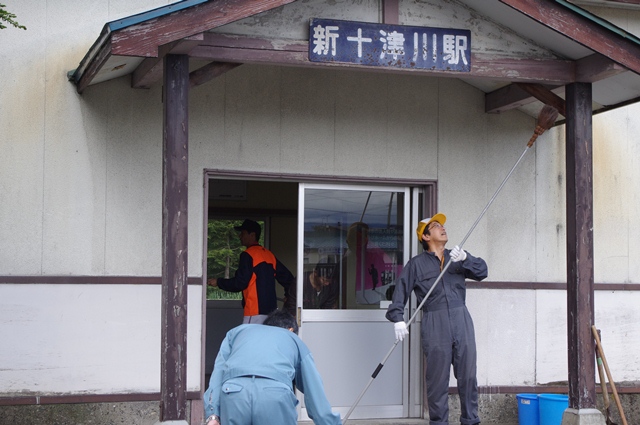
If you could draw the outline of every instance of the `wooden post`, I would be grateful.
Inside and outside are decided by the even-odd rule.
[[[592,91],[590,83],[574,83],[566,86],[566,176],[567,299],[569,398],[569,407],[576,409],[596,407],[594,344],[591,332],[594,316],[593,202],[592,105]]]
[[[188,230],[187,225],[188,205],[187,201],[188,171],[188,104],[189,82],[189,61],[187,55],[166,55],[164,59],[163,116],[163,182],[162,229],[163,235],[162,266],[161,393],[160,422],[186,420],[187,300]]]

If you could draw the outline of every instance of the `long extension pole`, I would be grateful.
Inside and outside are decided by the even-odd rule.
[[[525,155],[533,145],[538,136],[550,128],[555,122],[558,115],[558,110],[546,104],[542,109],[539,115],[535,131],[524,150],[496,191],[473,224],[459,245],[461,249],[491,205],[494,201]],[[378,365],[372,374],[368,382],[346,415],[343,420],[343,425],[347,423],[349,417],[381,370],[388,359],[400,341],[396,340],[381,362]],[[452,262],[450,258],[425,296],[414,313],[407,322],[407,328],[411,325],[427,300],[429,296],[440,281]]]

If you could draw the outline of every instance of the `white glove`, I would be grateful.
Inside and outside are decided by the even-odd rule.
[[[395,322],[394,324],[394,328],[396,339],[396,340],[401,341],[403,341],[404,337],[408,335],[409,333],[405,322],[403,321],[399,321],[401,322]]]
[[[452,262],[456,262],[463,261],[467,258],[467,253],[456,245],[452,250],[451,249],[450,255]]]

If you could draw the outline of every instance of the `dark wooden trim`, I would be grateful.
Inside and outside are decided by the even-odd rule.
[[[202,33],[194,36],[170,43],[159,47],[159,52],[158,57],[147,58],[143,60],[133,72],[131,76],[131,88],[149,88],[155,83],[161,80],[163,75],[163,59],[166,54],[187,54],[202,41],[204,37]]]
[[[188,131],[189,59],[187,55],[177,55],[169,54],[164,59],[163,112],[163,168],[162,213],[162,292],[161,345],[161,396],[160,421],[186,420],[187,406],[185,396],[187,352],[187,312],[188,300],[187,296],[188,256]]]
[[[624,35],[624,31],[620,29],[620,35],[583,15],[575,12],[564,6],[554,1],[544,0],[500,0],[500,1],[547,27],[552,29],[592,50],[633,71],[640,74],[640,45]]]
[[[484,281],[480,282],[468,281],[466,283],[467,288],[474,289],[479,289],[532,290],[559,290],[566,291],[567,287],[566,283],[548,282],[500,282]],[[594,285],[594,291],[640,291],[640,283],[600,283]]]
[[[594,321],[594,267],[593,218],[593,153],[592,130],[592,92],[591,83],[575,83],[567,86],[566,91],[567,114],[566,135],[566,200],[567,292],[567,322],[569,394],[569,406],[578,409],[595,407],[595,368],[594,343],[590,327]]]
[[[628,72],[628,70],[622,66],[600,54],[594,54],[578,60],[576,63],[576,82],[588,82],[592,83],[598,81],[617,75],[624,72]]]
[[[559,88],[563,94],[565,89],[561,86],[544,86],[540,84],[514,83],[501,88],[485,95],[485,113],[499,113],[520,107],[538,100],[556,107],[561,115],[565,116],[565,101],[554,92]],[[575,61],[575,82],[596,82],[628,71],[627,69],[600,54],[594,54]],[[527,84],[528,88],[523,85]]]
[[[90,62],[89,66],[84,71],[78,81],[75,81],[77,93],[81,94],[92,81],[111,56],[111,45],[109,39],[105,43]],[[91,51],[87,54],[87,55],[91,54]]]
[[[162,285],[162,277],[113,276],[23,276],[6,276],[0,276],[0,284],[52,284],[101,285]],[[494,281],[484,281],[480,282],[468,281],[466,287],[476,289],[498,289],[547,290],[566,290],[566,283],[550,282],[518,282],[508,281],[504,282]],[[596,283],[594,287],[595,291],[640,291],[640,283]],[[203,277],[190,277],[187,285],[203,285]],[[293,211],[283,210],[276,213],[278,215],[290,216]]]
[[[241,65],[236,63],[210,62],[210,63],[190,73],[190,87],[193,87],[201,85],[213,79],[218,77],[235,68]]]
[[[421,69],[408,69],[358,65],[354,64],[310,62],[308,58],[308,40],[298,40],[270,39],[206,32],[191,41],[188,52],[190,58],[218,63],[253,64],[261,64],[304,67],[338,67],[354,70],[364,70],[372,72],[411,73],[422,75],[457,78],[466,77],[506,80],[514,82],[562,85],[576,81],[576,62],[567,60],[549,59],[518,59],[472,53],[471,72],[467,73]],[[159,58],[148,58],[139,65],[132,77],[132,88],[147,88],[162,78]],[[175,51],[178,41],[160,47],[160,58],[163,54]],[[594,70],[597,62],[602,67],[606,67],[604,63],[592,60]]]
[[[151,57],[159,56],[158,48],[163,45],[216,28],[241,19],[248,17],[291,3],[296,0],[220,0],[216,1],[210,1],[192,6],[167,15],[152,19],[113,32],[111,38],[111,53],[115,55]]]
[[[565,100],[551,91],[545,87],[539,84],[516,83],[520,88],[538,100],[545,104],[555,107],[561,115],[566,116]]]
[[[41,405],[64,404],[107,403],[127,403],[131,402],[160,401],[160,393],[130,393],[128,394],[94,394],[72,395],[39,395],[0,397],[0,406]],[[549,393],[568,393],[568,385],[506,386],[479,386],[478,391],[480,395],[532,393],[538,394]],[[640,386],[636,382],[632,385],[616,383],[616,391],[621,394],[640,394]],[[186,398],[193,401],[202,399],[200,391],[187,391]],[[449,394],[458,394],[457,387],[449,387]],[[598,385],[597,394],[602,392]]]
[[[382,178],[354,176],[336,175],[296,174],[277,173],[267,172],[253,172],[237,170],[204,169],[205,178],[232,178],[248,180],[283,181],[301,183],[318,182],[335,183],[333,182],[367,184],[410,186],[420,186],[435,183],[435,180],[418,180],[414,179]]]
[[[567,383],[562,385],[545,385],[523,386],[479,386],[478,388],[479,394],[507,394],[530,393],[540,394],[549,393],[560,393],[567,394],[569,390]],[[616,389],[618,393],[627,394],[640,394],[640,385],[634,382],[633,385],[622,385],[616,382]],[[450,387],[449,392],[451,394],[457,393],[457,387]],[[598,393],[603,393],[599,385],[596,391]]]
[[[472,53],[470,72],[466,73],[451,71],[409,68],[395,68],[338,63],[311,62],[308,57],[308,40],[288,40],[266,39],[215,33],[205,33],[205,40],[189,53],[192,58],[222,62],[262,64],[305,67],[317,67],[340,68],[356,70],[365,70],[373,72],[408,73],[433,76],[457,78],[483,78],[521,82],[563,85],[575,81],[575,62],[569,60],[547,59],[518,59]]]
[[[485,113],[500,113],[515,109],[534,102],[537,100],[536,98],[526,91],[518,84],[510,84],[501,88],[485,94]],[[541,86],[550,91],[555,90],[559,88],[563,90],[563,86]]]
[[[55,395],[34,395],[22,396],[0,397],[0,406],[21,405],[38,405],[61,404],[98,403],[134,402],[149,401],[160,401],[160,393],[129,393],[127,394],[85,394],[77,395],[71,394],[67,395],[63,394]],[[198,391],[186,391],[186,398],[189,400],[201,400],[201,393]]]
[[[382,0],[382,5],[383,23],[393,25],[399,24],[399,0]]]
[[[162,278],[158,276],[80,276],[54,275],[41,275],[37,276],[25,275],[4,275],[0,277],[0,284],[69,284],[90,285],[97,284],[120,285],[162,285]],[[188,280],[188,285],[203,285],[203,277],[190,277]]]

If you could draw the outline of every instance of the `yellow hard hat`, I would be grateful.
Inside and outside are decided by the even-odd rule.
[[[437,222],[444,226],[446,220],[446,216],[441,213],[436,213],[433,217],[426,219],[421,220],[418,225],[416,231],[419,240],[421,240],[423,234],[428,225],[432,222]]]

